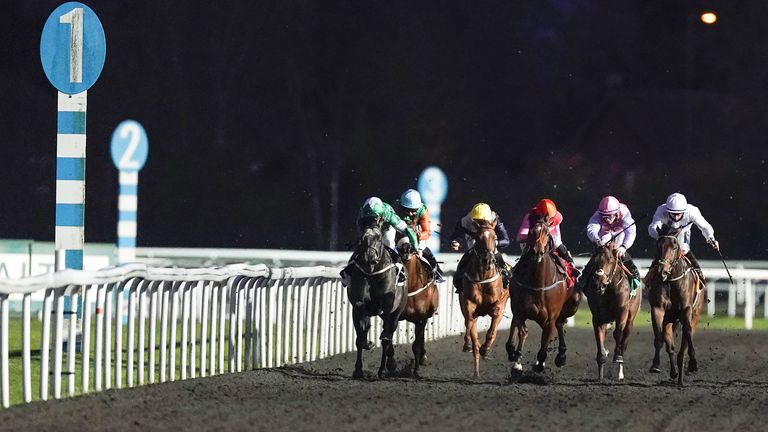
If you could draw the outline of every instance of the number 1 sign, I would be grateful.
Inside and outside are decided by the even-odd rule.
[[[137,229],[137,201],[138,171],[142,169],[146,161],[148,153],[148,141],[146,133],[142,126],[137,121],[127,120],[120,123],[112,135],[111,148],[111,155],[114,163],[119,172],[118,223],[118,238],[117,242],[118,256],[118,265],[135,261],[135,253]]]

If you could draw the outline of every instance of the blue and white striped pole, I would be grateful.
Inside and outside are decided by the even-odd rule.
[[[135,261],[135,254],[137,230],[137,202],[138,172],[119,171],[119,181],[117,243],[118,264],[130,263]]]
[[[435,166],[430,166],[423,170],[418,179],[418,188],[423,200],[427,205],[433,227],[440,226],[441,212],[441,205],[444,201],[447,195],[448,188],[447,183],[447,177],[441,169]],[[430,236],[427,245],[434,254],[440,251],[440,234]]]
[[[55,247],[56,251],[55,266],[56,270],[69,269],[83,269],[85,190],[86,130],[87,91],[72,95],[58,92],[57,151],[56,178]]]
[[[118,220],[117,237],[118,264],[130,263],[135,261],[135,252],[137,232],[138,173],[144,166],[148,153],[148,140],[145,130],[137,121],[127,120],[120,123],[112,135],[111,148],[111,155],[114,163],[119,172]]]

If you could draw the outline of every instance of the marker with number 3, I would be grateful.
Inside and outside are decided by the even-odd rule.
[[[119,172],[119,183],[117,241],[118,259],[118,264],[123,264],[135,261],[135,253],[137,229],[137,201],[138,173],[143,167],[146,161],[148,153],[148,141],[146,133],[142,126],[137,121],[127,120],[120,123],[112,135],[111,146],[111,155],[114,163]]]

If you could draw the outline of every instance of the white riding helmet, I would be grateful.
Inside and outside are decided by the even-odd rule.
[[[685,196],[679,193],[673,193],[667,198],[666,203],[667,212],[675,214],[684,213],[688,208],[688,204]]]
[[[404,207],[410,209],[415,210],[419,209],[422,205],[422,200],[420,195],[418,191],[413,189],[409,189],[402,193],[400,200],[400,204]]]
[[[382,203],[381,199],[377,197],[371,197],[365,200],[363,207],[364,206],[370,207],[372,208],[376,206],[380,206]]]

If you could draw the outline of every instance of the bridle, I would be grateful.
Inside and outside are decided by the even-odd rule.
[[[657,241],[660,241],[664,238],[674,239],[674,246],[677,250],[675,257],[671,262],[666,259],[657,259],[656,262],[659,267],[660,268],[667,265],[669,266],[671,272],[681,260],[684,257],[676,236],[670,235],[664,235],[659,237]],[[676,281],[683,278],[690,270],[692,268],[688,267],[681,271],[680,275],[673,277],[668,278],[665,282],[669,282]]]
[[[616,274],[616,271],[619,267],[619,259],[612,250],[608,250],[608,253],[611,257],[613,261],[613,265],[608,277],[606,283],[600,283],[596,284],[598,288],[600,295],[604,294],[608,285],[613,281]],[[595,272],[595,276],[601,277],[605,275],[604,269],[600,268]]]
[[[483,236],[494,234],[492,227],[479,227],[475,237],[475,244],[470,251],[478,259],[485,271],[494,270],[494,275],[488,278],[481,280],[475,280],[467,274],[464,275],[467,279],[476,284],[488,283],[494,281],[500,277],[495,255],[495,250],[490,250],[485,243]]]
[[[384,273],[396,265],[391,263],[383,268],[375,270],[376,266],[381,262],[386,252],[383,245],[381,229],[377,226],[373,226],[366,229],[362,237],[359,247],[362,246],[358,252],[354,262],[357,269],[367,277],[379,275]],[[369,254],[369,250],[374,252],[370,255],[374,258],[362,264],[369,266],[373,270],[367,271],[360,262],[361,257],[366,258]],[[366,241],[369,237],[374,237],[373,241]]]
[[[532,237],[529,234],[529,243],[527,248],[527,252],[536,258],[537,262],[541,262],[544,256],[551,252],[550,235],[549,228],[546,222],[542,220],[535,223],[528,232],[536,232],[536,238],[531,245],[530,242]],[[546,239],[545,246],[539,251],[535,251],[535,246],[539,244],[546,235]]]

